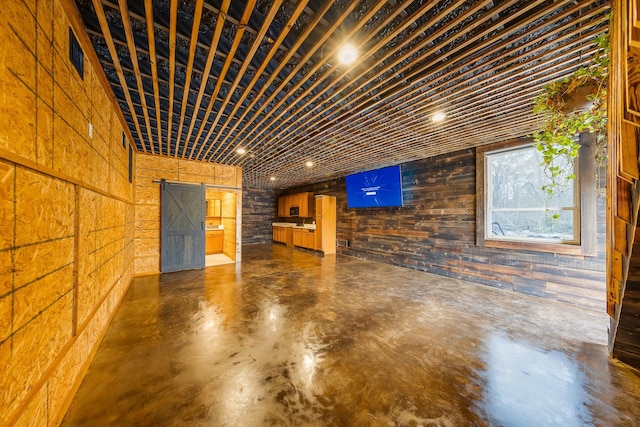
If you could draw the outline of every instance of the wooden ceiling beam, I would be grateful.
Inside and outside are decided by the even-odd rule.
[[[132,63],[138,89],[140,96],[141,104],[147,133],[148,141],[142,140],[142,135],[140,135],[141,143],[148,146],[152,154],[155,154],[153,135],[151,131],[149,117],[148,109],[146,101],[145,92],[142,82],[136,51],[134,38],[129,17],[128,9],[126,1],[119,2],[123,26],[126,38],[127,45],[130,53],[134,53],[130,57]]]
[[[456,97],[463,98],[485,90],[490,85],[486,82],[491,79],[487,76],[482,87],[474,86],[475,89],[471,92],[457,91],[468,81],[467,77],[474,74],[477,76],[480,69],[486,68],[486,64],[479,64],[476,68],[468,70],[459,75],[452,81],[455,69],[440,78],[438,84],[429,88],[427,92],[419,93],[421,88],[417,87],[403,95],[404,101],[394,107],[399,111],[391,115],[392,117],[404,114],[400,107],[411,108],[413,116],[417,111],[412,107],[417,102],[435,97],[442,90],[453,82],[457,82],[454,87],[449,88],[449,93],[455,94]],[[531,58],[531,61],[541,59],[545,56],[550,44],[555,44],[560,41],[571,38],[572,34],[567,34],[560,38],[555,39],[551,42],[530,52],[532,54],[538,53],[538,55]],[[370,108],[371,115],[361,116],[368,117],[368,123],[375,123],[384,113],[387,118],[389,111],[379,112],[374,108]],[[509,62],[503,63],[503,67],[516,65],[518,62],[518,58],[512,58]],[[497,64],[500,60],[510,57],[506,51],[504,54],[494,59],[493,62]],[[492,75],[493,80],[497,76],[511,72],[512,68],[506,69],[504,71]],[[576,47],[580,42],[570,43],[566,49],[577,49]],[[420,105],[419,110],[431,109],[431,105]],[[567,53],[564,56],[570,55],[576,53],[575,52]],[[588,20],[590,17],[586,15],[585,19]],[[523,70],[529,69],[526,66]],[[598,31],[593,31],[593,35]],[[367,122],[362,125],[367,126]],[[531,44],[535,44],[532,40]],[[440,99],[447,99],[443,97]]]
[[[398,136],[397,134],[406,130],[416,131],[415,126],[411,126],[409,122],[403,122],[402,119],[407,117],[411,118],[419,114],[419,110],[423,110],[429,107],[421,106],[418,111],[411,106],[420,103],[415,97],[408,97],[411,101],[407,103],[406,110],[399,111],[390,116],[388,111],[382,111],[374,110],[377,114],[378,119],[373,127],[366,126],[360,129],[369,132],[368,141],[373,144],[380,144],[384,146],[383,142],[391,140]],[[482,97],[476,101],[477,104],[486,105],[491,100],[488,96],[495,92],[497,98],[504,95],[504,91],[509,87],[503,80],[499,79],[493,85],[495,88],[493,92],[487,92],[489,86],[485,85],[474,85],[476,92],[482,91]],[[384,128],[388,122],[381,119],[383,117],[389,120],[395,120],[394,116],[401,120],[393,124],[397,132],[384,132]],[[430,121],[426,121],[420,130],[430,132],[434,126]],[[319,140],[325,140],[331,138],[335,138],[335,135],[325,135]],[[260,157],[266,162],[270,162],[270,156],[261,155]],[[345,156],[350,155],[349,150],[343,147],[342,151]],[[470,104],[466,103],[457,107],[467,109]],[[528,67],[520,67],[520,73],[528,71]],[[522,90],[522,86],[516,83],[514,90]],[[283,153],[273,153],[271,157],[280,157]],[[351,135],[358,129],[351,126],[350,131]],[[311,137],[308,142],[312,143],[318,137]],[[536,72],[544,76],[547,70]],[[514,80],[518,75],[511,75],[509,79]],[[540,81],[533,81],[530,84],[538,85]],[[290,151],[291,156],[296,154],[295,149]],[[496,112],[495,108],[489,107],[491,112]],[[451,90],[457,97],[459,92]],[[450,109],[450,113],[454,113],[457,109]],[[533,96],[527,93],[529,97],[528,103]],[[451,131],[447,129],[447,134],[451,136]],[[568,46],[569,50],[573,47],[573,43]],[[355,146],[352,148],[356,150],[362,149]],[[514,71],[511,68],[505,71]],[[549,64],[543,63],[542,67]],[[346,136],[347,140],[352,136]],[[567,52],[566,56],[572,55]],[[544,56],[544,52],[539,55]],[[469,120],[465,118],[465,123]],[[433,137],[432,132],[429,137]],[[398,137],[399,141],[403,139]],[[566,63],[561,65],[566,66]],[[298,145],[294,143],[293,146]]]
[[[495,52],[504,51],[499,57],[492,61],[497,63],[499,59],[505,59],[512,56],[512,52],[505,48],[507,46],[515,44],[518,38],[526,37],[526,35],[520,34],[518,35],[516,29],[505,29],[502,34],[495,35],[497,39],[504,39],[503,42],[496,46],[488,52],[481,52],[486,58]],[[440,76],[440,84],[430,91],[429,96],[433,96],[443,85],[450,84],[450,79],[459,69],[454,68],[444,75]],[[415,106],[417,99],[412,96],[421,91],[420,87],[415,87],[407,96],[407,103]],[[367,106],[367,110],[373,110],[377,107],[388,104],[389,100],[384,97],[372,104]],[[486,64],[479,64],[465,72],[466,76],[472,75],[479,70],[486,67]],[[549,12],[545,11],[529,17],[527,22],[534,22]],[[568,14],[575,12],[579,6],[577,6],[566,13],[554,18],[558,21],[562,20]],[[532,46],[539,42],[536,40],[531,40],[517,47],[521,49],[525,47]],[[336,120],[357,114],[351,111],[346,111],[336,119]],[[560,29],[570,28],[576,24],[572,23],[568,22]],[[442,64],[439,69],[433,70],[434,74],[446,68],[446,64]],[[505,38],[509,33],[517,35],[517,38]],[[540,28],[548,24],[548,22],[541,22],[536,27]],[[324,126],[325,129],[333,126],[328,121]],[[370,119],[370,121],[378,120],[379,114]],[[478,53],[482,50],[478,47],[475,52]],[[469,63],[465,57],[464,64]],[[354,103],[358,100],[353,100],[348,103]],[[589,14],[585,20],[593,14]],[[356,122],[362,119],[358,118]]]
[[[155,37],[153,27],[153,13],[152,0],[145,0],[145,8],[147,31],[147,35],[149,46],[149,55],[152,74],[153,88],[154,92],[153,94],[155,103],[154,107],[155,107],[157,127],[157,132],[158,150],[159,154],[162,154],[162,136],[160,96],[158,81],[157,65],[155,47]]]
[[[377,33],[383,29],[409,5],[413,1],[406,1],[398,3],[394,10],[372,30],[358,43],[357,48],[362,49]],[[346,67],[338,77],[334,78],[332,82],[334,85],[339,81],[348,76],[349,72],[359,65],[365,60],[362,56],[352,65]],[[321,79],[318,79],[299,96],[301,99],[312,92],[317,86],[327,79],[333,70],[326,70]],[[361,20],[363,25],[367,22],[378,12],[385,2],[383,2],[369,8],[368,12]],[[428,3],[420,7],[417,12],[421,12],[426,13],[426,11],[434,7],[434,3]],[[351,32],[345,35],[345,39],[349,40],[353,35],[357,33],[360,27],[354,27]],[[379,42],[378,45],[383,45],[389,40],[393,38],[390,34]],[[227,161],[232,152],[228,151],[226,155],[218,160],[223,163]],[[329,89],[326,88],[311,99],[315,100]],[[277,121],[281,119],[285,112],[284,110],[280,115],[276,116],[272,121]],[[400,31],[406,27],[402,24],[393,34]],[[313,101],[310,100],[303,106],[299,108],[302,109]],[[251,140],[244,143],[250,148]],[[298,89],[295,87],[289,90],[294,92]],[[277,111],[278,105],[272,108]],[[305,82],[303,80],[299,85]]]
[[[415,49],[428,45],[433,40],[442,35],[471,15],[487,5],[490,0],[487,0],[466,11],[462,15],[458,16],[453,20],[428,37],[422,40]],[[415,54],[416,50],[412,49],[399,56],[393,63],[387,65],[374,77],[367,81],[374,81],[376,78],[393,69],[395,65],[399,64],[407,58]],[[385,59],[392,57],[394,52],[399,52],[403,46],[418,37],[414,32],[414,37],[410,37],[403,43],[396,47],[396,49],[388,51],[385,56],[380,62],[384,62]],[[277,137],[271,133],[266,135],[262,140],[269,141],[262,145],[266,147],[275,143]],[[450,5],[450,11],[455,10],[463,2],[462,1]],[[296,116],[294,112],[289,110],[285,112],[292,117]],[[253,141],[260,135],[258,134],[251,140]],[[263,126],[263,132],[268,128]],[[280,118],[285,114],[281,114],[278,118]],[[277,135],[280,135],[284,132],[281,132]],[[358,76],[353,79],[357,80]],[[304,103],[304,106],[309,105]],[[323,105],[324,103],[318,104]]]
[[[266,186],[289,186],[351,174],[355,167],[374,169],[386,163],[399,163],[484,144],[495,139],[526,136],[535,128],[537,118],[529,104],[544,83],[560,78],[587,62],[596,45],[585,37],[606,30],[605,14],[610,6],[605,0],[558,0],[546,2],[459,0],[426,2],[367,0],[261,3],[254,0],[233,10],[235,18],[227,16],[232,0],[184,2],[169,0],[162,7],[149,0],[137,5],[119,0],[92,0],[93,8],[78,0],[87,24],[94,28],[91,38],[100,56],[126,118],[126,123],[140,149],[157,154],[212,161],[242,167],[245,182]],[[362,53],[353,65],[336,66],[333,56],[346,36]],[[446,110],[447,121],[435,125],[430,118],[437,107]],[[193,18],[191,27],[180,26],[176,19],[187,11]],[[318,164],[309,171],[302,161],[311,155]],[[234,151],[240,144],[250,155],[236,156]],[[133,31],[137,28],[145,32],[149,45]],[[268,177],[283,173],[273,185]],[[205,33],[212,42],[199,39]]]
[[[144,143],[137,118],[137,114],[134,108],[129,91],[129,89],[121,67],[117,51],[113,40],[102,4],[100,0],[92,0],[92,3],[95,10],[100,25],[105,36],[105,41],[113,61],[114,68],[115,68],[126,99],[138,138],[139,138],[144,152],[148,152]]]
[[[216,21],[216,26],[213,33],[203,75],[197,97],[196,104],[199,110],[200,109],[206,88],[206,85],[210,75],[214,59],[227,15],[230,4],[230,0],[223,0],[221,7],[218,13],[218,17]],[[190,123],[188,132],[184,143],[190,146],[188,158],[192,158],[193,151],[198,141],[198,137],[190,145],[190,143],[196,120],[192,120]],[[209,105],[213,105],[215,102],[213,94],[212,96]],[[204,125],[204,120],[203,123],[199,129],[199,135]],[[218,80],[225,77],[223,76],[218,76]],[[205,121],[207,115],[205,111]]]
[[[193,65],[196,53],[196,47],[198,39],[201,18],[204,4],[204,0],[196,0],[195,11],[190,41],[190,45],[188,57],[188,62],[186,70],[180,117],[176,142],[179,146],[181,139],[183,126],[185,119],[185,115],[191,82],[191,78],[193,71]],[[182,149],[182,158],[187,150],[186,142]],[[178,147],[173,156],[178,157]],[[192,116],[191,121],[195,121]]]
[[[289,82],[297,75],[299,71],[318,49],[324,48],[324,44],[332,36],[335,31],[339,29],[342,22],[356,7],[355,2],[346,8],[342,15],[343,19],[339,19],[334,22],[331,27],[326,30],[324,35],[314,42],[314,46],[310,49],[303,59],[289,74],[285,81]],[[312,79],[309,79],[328,62],[329,58],[333,58],[341,48],[337,42],[330,51],[316,63],[312,63],[312,68],[306,72],[306,78],[302,78],[292,87],[286,90],[289,93],[294,93]],[[256,129],[253,138],[252,136],[237,143],[252,149],[253,147],[252,142],[268,129],[268,126],[263,126],[267,121],[276,122],[283,116],[287,109],[285,108],[282,112],[276,115],[266,115],[258,122],[254,124],[250,121],[251,128]],[[373,6],[368,9],[368,12],[364,18],[359,20],[358,23],[349,29],[344,38],[348,40],[362,28],[371,17],[387,3],[383,0],[376,2]],[[285,96],[273,106],[270,111],[276,112],[287,103],[288,96]],[[276,90],[271,97],[264,102],[263,108],[275,101],[278,93]],[[305,93],[308,93],[316,86],[312,83],[310,87],[296,97],[303,98]],[[325,76],[333,73],[333,69],[328,69],[323,72],[323,76],[317,79],[316,83],[321,80]],[[213,157],[209,157],[209,161],[216,161],[220,160]],[[252,116],[256,118],[259,117],[259,113]]]
[[[458,105],[454,108],[448,108],[449,112],[447,122],[456,124],[452,127],[432,124],[430,120],[426,120],[417,126],[407,121],[407,114],[398,116],[405,121],[394,122],[394,130],[390,132],[384,131],[390,120],[378,122],[375,128],[363,128],[361,134],[354,135],[355,130],[349,135],[341,139],[348,144],[341,148],[340,152],[347,157],[362,149],[356,142],[365,134],[367,143],[384,147],[383,141],[397,140],[408,146],[428,134],[430,139],[435,139],[440,133],[448,138],[454,138],[457,132],[473,123],[486,119],[485,114],[495,115],[518,108],[525,108],[531,110],[531,100],[539,90],[538,86],[541,80],[549,75],[542,71],[538,71],[535,79],[529,79],[526,87],[518,83],[515,79],[516,75],[510,76],[510,80],[516,83],[507,84],[502,79],[494,82],[492,91],[488,91],[486,86],[482,86],[482,95],[476,97],[475,105],[480,105],[477,109],[468,108],[470,104]],[[409,131],[420,135],[415,138],[405,138],[398,134]],[[491,103],[495,98],[504,100]],[[567,61],[577,61],[572,56]],[[411,111],[412,116],[420,113]],[[526,69],[521,69],[520,73],[526,72]],[[571,65],[566,62],[562,64],[566,66]],[[505,108],[498,108],[502,103]],[[316,146],[316,151],[322,150]],[[462,114],[456,113],[462,110]],[[517,94],[512,96],[512,92]],[[414,122],[420,119],[416,118]]]
[[[282,118],[285,114],[292,118],[287,121],[291,123],[276,134],[273,133],[279,128],[277,128],[269,134],[265,134],[263,140],[272,142],[292,128],[296,122],[304,120],[319,108],[327,101],[319,103],[301,117],[293,119],[299,111],[303,111],[325,93],[328,89],[326,86],[324,90],[318,93],[304,104],[294,110],[283,111],[280,116],[276,117],[274,121]],[[480,9],[485,7],[491,0],[487,0],[486,2],[477,4],[474,8],[467,10],[464,15],[458,17],[447,25],[418,45],[415,49],[419,51],[419,46],[428,44],[432,40],[445,33],[450,28],[465,20],[468,17],[472,15]],[[415,50],[411,50],[400,56],[393,63],[386,66],[379,74],[392,70],[394,66],[401,63],[407,58],[415,54]],[[378,77],[373,77],[361,85],[362,86],[370,83]],[[391,57],[393,52],[388,52],[385,58]],[[389,40],[385,38],[385,43],[378,43],[378,46],[384,45]],[[473,29],[474,25],[470,25],[469,30]],[[395,51],[398,51],[402,48],[398,47]],[[282,127],[286,122],[278,126]],[[459,6],[455,3],[454,7]],[[357,75],[354,80],[358,78]],[[305,97],[301,95],[300,98]],[[371,51],[376,52],[373,49]]]
[[[312,41],[312,45],[306,53],[293,69],[289,71],[287,77],[281,82],[279,86],[261,105],[251,117],[257,119],[267,106],[276,99],[277,95],[282,91],[288,82],[301,71],[302,68],[309,62],[312,64],[311,60],[316,51],[318,51],[324,43],[356,7],[356,3],[352,1],[331,24],[331,26],[323,31],[317,40]],[[328,58],[322,58],[314,66],[315,70],[327,62]],[[211,161],[213,159],[207,157],[212,147],[210,146],[202,158]],[[225,143],[233,145],[236,141],[232,140]],[[259,126],[265,120],[262,120],[254,126]],[[308,40],[301,40],[300,47],[303,42]],[[252,120],[250,118],[250,124],[253,124]],[[315,22],[319,22],[321,17]],[[199,152],[197,158],[200,159]],[[290,65],[284,64],[284,60],[282,65]]]
[[[223,101],[212,123],[209,131],[203,140],[209,141],[213,132],[233,95],[255,54],[262,43],[269,28],[282,2],[281,0],[276,0],[271,3],[269,11],[265,17],[261,28],[247,54],[240,69],[239,70],[234,81],[230,86],[226,97]],[[244,92],[236,104],[241,106],[248,93]],[[219,147],[216,147],[213,153],[214,156]],[[210,143],[210,147],[215,147],[214,143]],[[230,146],[232,150],[234,147]]]
[[[276,40],[273,42],[272,46],[260,65],[257,69],[251,81],[244,90],[239,100],[234,107],[231,112],[227,117],[232,119],[238,111],[240,107],[248,97],[270,62],[293,27],[295,23],[303,11],[305,10],[308,0],[297,1],[296,8]],[[229,132],[230,135],[243,121],[239,119]],[[209,142],[213,145],[216,145],[222,132],[221,132],[216,135],[213,141]]]
[[[333,0],[325,0],[321,7],[317,11],[303,31],[298,37],[291,48],[275,70],[271,74],[266,82],[255,96],[252,101],[247,107],[234,126],[230,128],[228,135],[232,135],[242,121],[248,122],[247,117],[252,110],[259,101],[266,91],[274,82],[281,71],[288,65],[290,60],[294,57],[296,51],[306,40],[321,20],[323,15],[330,9],[333,4]],[[223,142],[219,142],[219,135],[217,135],[215,140],[210,143],[217,144]],[[263,69],[269,64],[266,62]],[[253,116],[261,114],[257,112]],[[223,141],[230,144],[233,142]],[[282,82],[278,87],[279,89],[282,85]]]

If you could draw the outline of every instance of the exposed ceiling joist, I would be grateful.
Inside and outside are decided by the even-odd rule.
[[[286,187],[339,177],[352,172],[423,158],[530,134],[538,123],[530,104],[544,83],[563,77],[590,60],[596,35],[607,30],[608,0],[440,0],[436,1],[326,0],[233,2],[229,0],[147,0],[137,3],[124,0],[75,0],[89,34],[126,119],[138,150],[153,154],[242,166],[245,186]],[[351,64],[340,64],[336,58],[341,47],[348,42],[357,48],[360,56]],[[443,123],[432,123],[431,116],[437,109],[448,113]],[[312,170],[303,166],[306,159],[316,162]],[[247,152],[241,156],[236,150],[241,147]]]

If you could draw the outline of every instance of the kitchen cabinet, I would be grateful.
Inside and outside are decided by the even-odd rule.
[[[212,254],[221,253],[223,252],[224,234],[224,230],[206,230],[205,252],[207,255]]]
[[[315,250],[315,231],[310,229],[294,228],[293,231],[293,245],[295,246],[302,247],[308,249]]]
[[[283,227],[273,226],[273,241],[283,243],[288,246],[293,246],[292,227]]]
[[[300,229],[294,229],[293,232],[293,245],[296,246],[302,246],[302,230]]]
[[[315,197],[315,218],[316,222],[315,241],[315,249],[324,252],[324,254],[332,254],[336,253],[336,196],[319,195]]]
[[[281,217],[288,217],[289,215],[289,195],[283,195],[285,196],[280,196],[278,199],[278,216]]]
[[[307,230],[301,230],[303,231],[302,236],[301,246],[305,248],[315,250],[315,231]]]
[[[280,196],[278,199],[278,217],[290,217],[290,207],[299,207],[299,214],[296,216],[309,218],[313,216],[314,208],[313,192],[305,192],[303,193],[298,193]]]

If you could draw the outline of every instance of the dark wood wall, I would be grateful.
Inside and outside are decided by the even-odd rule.
[[[275,219],[277,214],[277,195],[275,190],[263,189],[243,188],[242,211],[242,244],[249,244],[263,243],[272,241],[272,223]]]
[[[316,194],[329,194],[337,197],[337,236],[339,253],[416,269],[502,288],[509,288],[515,291],[557,300],[585,307],[604,310],[606,298],[605,285],[605,216],[604,199],[600,199],[598,205],[598,254],[594,257],[586,257],[479,247],[475,242],[476,221],[475,166],[475,150],[471,149],[403,164],[402,170],[404,207],[380,209],[347,209],[344,178],[288,190],[285,192],[312,191]]]

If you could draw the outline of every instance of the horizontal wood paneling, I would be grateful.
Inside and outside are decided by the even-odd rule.
[[[339,253],[430,272],[551,299],[599,310],[605,310],[605,300],[604,203],[600,199],[598,205],[598,256],[589,257],[476,246],[476,216],[475,212],[476,190],[475,150],[470,149],[422,160],[402,164],[404,207],[381,209],[348,209],[347,205],[344,179],[289,189],[285,192],[312,191],[316,194],[334,195],[337,199],[337,236]]]
[[[270,242],[272,239],[272,228],[271,224],[274,218],[277,214],[277,200],[275,190],[267,189],[248,188],[243,189],[242,210],[242,224],[243,244],[252,244]]]

